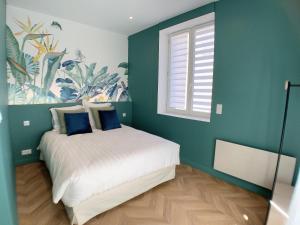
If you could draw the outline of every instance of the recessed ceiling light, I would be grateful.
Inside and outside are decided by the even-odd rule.
[[[128,18],[131,20],[133,20],[133,17],[131,16]]]

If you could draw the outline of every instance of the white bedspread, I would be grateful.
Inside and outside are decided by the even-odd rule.
[[[42,138],[39,148],[50,172],[53,183],[53,202],[58,203],[61,199],[67,206],[72,207],[89,198],[94,194],[111,189],[125,182],[130,181],[158,170],[169,166],[179,164],[179,145],[170,141],[164,139],[123,125],[122,128],[108,131],[102,131],[98,130],[90,134],[81,134],[72,136],[68,136],[60,134],[56,131],[50,131],[45,133]]]

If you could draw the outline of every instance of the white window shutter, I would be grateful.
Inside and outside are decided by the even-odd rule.
[[[213,81],[214,57],[214,46],[215,30],[214,23],[210,23],[197,28],[194,32],[194,58],[193,56],[194,63],[192,83],[193,88],[192,91],[192,112],[200,113],[209,117],[210,117],[211,110]]]
[[[158,95],[157,110],[158,114],[173,116],[181,118],[196,120],[206,122],[210,122],[212,103],[214,60],[215,28],[215,13],[213,12],[172,26],[159,31],[159,58]]]
[[[170,58],[168,82],[169,86],[168,91],[168,108],[172,110],[186,110],[187,104],[187,85],[188,81],[189,51],[189,31],[184,33],[177,34],[170,36],[169,51],[169,56]]]

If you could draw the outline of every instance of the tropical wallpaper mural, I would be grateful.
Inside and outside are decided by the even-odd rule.
[[[60,40],[50,30],[56,29],[56,32],[64,32],[64,26],[58,21],[51,21],[44,23],[38,21],[34,21],[29,17],[23,20],[17,19],[13,21],[14,25],[14,29],[8,25],[6,34],[7,50],[7,78],[9,89],[9,104],[39,104],[46,103],[77,102],[84,99],[95,102],[118,101],[126,101],[130,100],[128,89],[128,66],[127,62],[120,62],[116,64],[116,71],[110,73],[107,65],[99,65],[99,63],[89,61],[88,57],[80,49],[72,50],[60,45]],[[101,52],[98,56],[101,57]]]

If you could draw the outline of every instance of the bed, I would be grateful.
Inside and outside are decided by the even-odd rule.
[[[92,133],[67,136],[56,131],[49,131],[44,134],[41,140],[39,147],[41,151],[41,159],[44,160],[49,171],[53,184],[52,192],[53,196],[53,202],[57,203],[61,200],[65,206],[68,215],[72,224],[82,225],[95,216],[112,208],[136,196],[141,194],[162,183],[170,180],[175,177],[175,166],[179,164],[179,145],[154,135],[123,125],[122,128],[106,131],[96,130]]]

